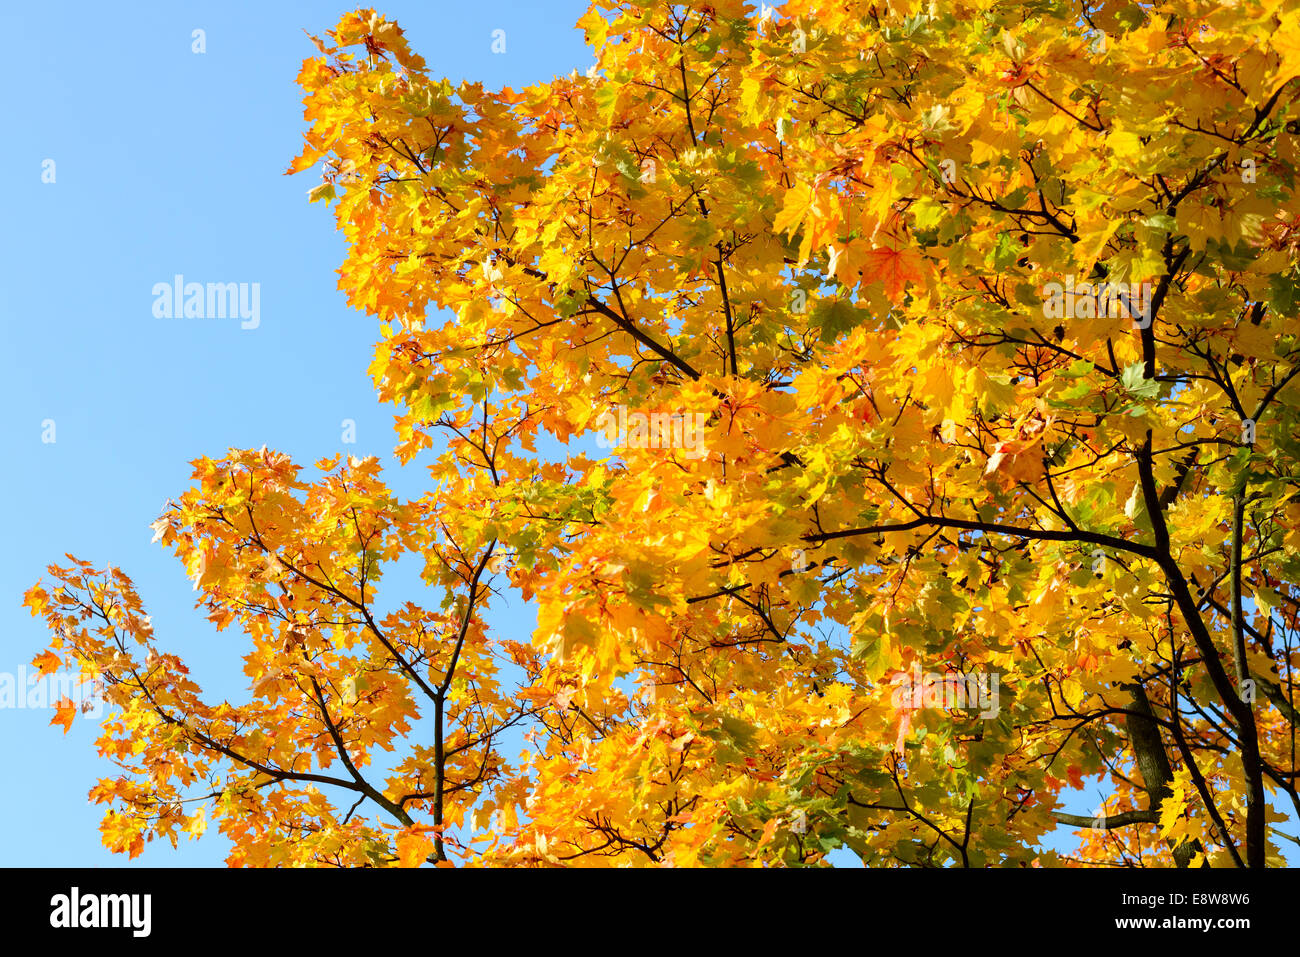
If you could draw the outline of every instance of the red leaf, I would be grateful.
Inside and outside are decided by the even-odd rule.
[[[865,255],[864,281],[872,281],[879,280],[884,282],[886,291],[891,300],[898,301],[901,293],[909,280],[919,282],[925,281],[922,269],[923,260],[915,250],[908,248],[899,250],[881,247],[868,251]]]

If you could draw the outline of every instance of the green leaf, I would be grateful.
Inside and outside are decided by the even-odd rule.
[[[863,319],[865,314],[849,303],[838,299],[818,300],[812,311],[812,324],[821,327],[821,341],[825,343],[834,342],[839,335],[853,328]]]
[[[1270,278],[1267,299],[1268,304],[1273,311],[1283,316],[1293,316],[1295,311],[1300,287],[1296,274],[1277,273]]]
[[[1154,399],[1158,397],[1159,391],[1159,383],[1154,379],[1144,378],[1144,362],[1136,362],[1122,369],[1121,382],[1126,391],[1137,398],[1146,399]]]
[[[1165,213],[1156,213],[1143,219],[1142,222],[1146,226],[1166,232],[1173,232],[1177,224],[1175,218]]]

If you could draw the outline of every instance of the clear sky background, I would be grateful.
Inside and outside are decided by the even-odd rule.
[[[116,564],[135,580],[162,647],[182,656],[210,699],[247,695],[237,630],[217,634],[195,608],[191,582],[170,551],[151,543],[150,522],[189,485],[192,459],[265,444],[303,465],[340,453],[381,456],[388,482],[399,495],[419,495],[426,475],[418,462],[402,470],[393,457],[392,411],[378,403],[367,373],[377,321],[349,309],[335,284],[345,248],[327,204],[305,202],[314,173],[283,176],[304,131],[297,69],[315,50],[303,32],[324,33],[351,6],[333,2],[108,3],[87,1],[7,5],[11,79],[0,94],[4,139],[0,151],[0,386],[4,508],[0,546],[0,672],[19,676],[47,641],[43,626],[20,606],[21,594],[67,551],[98,566]],[[49,725],[51,710],[0,709],[0,865],[128,865],[102,847],[98,827],[103,807],[88,804],[87,789],[117,769],[95,753],[96,721],[78,716],[69,734]],[[394,0],[376,8],[401,25],[432,73],[516,88],[590,66],[593,59],[574,24],[586,6],[578,0]],[[242,330],[238,319],[155,319],[152,287],[180,273],[189,281],[260,283],[260,325]],[[219,866],[228,846],[214,829],[198,842],[151,843],[133,865]],[[532,610],[517,601],[494,618],[521,637],[532,630]],[[342,443],[345,418],[356,421],[356,444]],[[492,32],[506,31],[506,53],[492,53]],[[196,28],[205,31],[206,53],[191,51]],[[42,182],[45,160],[54,160],[54,183]],[[385,606],[411,596],[388,593]]]

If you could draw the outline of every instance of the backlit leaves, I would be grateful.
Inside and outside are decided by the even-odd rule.
[[[106,676],[110,708],[99,746],[124,772],[98,785],[108,846],[135,855],[145,839],[218,827],[236,842],[232,864],[417,865],[426,859],[536,866],[820,864],[844,847],[874,866],[1172,864],[1192,844],[1213,865],[1260,853],[1261,784],[1293,795],[1297,446],[1295,48],[1291,3],[1099,8],[896,4],[793,2],[769,17],[738,2],[670,6],[600,0],[581,20],[597,67],[514,91],[437,79],[393,24],[367,9],[346,15],[300,72],[308,131],[292,172],[319,171],[309,199],[329,201],[348,246],[339,281],[352,306],[381,320],[369,373],[396,416],[397,455],[429,466],[432,491],[410,502],[389,493],[376,460],[322,461],[313,476],[266,449],[195,462],[194,485],[154,526],[157,541],[176,552],[210,621],[244,641],[247,702],[211,702],[156,640],[126,575],[74,562],[26,597],[51,628],[51,654]],[[1100,774],[1110,810],[1151,812],[1134,824],[1086,833],[1074,857],[1042,850],[1062,801]],[[1173,778],[1141,781],[1138,750],[1150,744],[1124,717],[1135,681],[1149,700]],[[1146,317],[1067,295],[1052,313],[1048,283],[1145,285]],[[532,635],[493,634],[484,616],[493,582],[536,603]],[[430,595],[381,601],[384,569],[403,556],[421,557]],[[1233,573],[1255,606],[1239,636],[1229,606]],[[1243,502],[1243,562],[1234,573],[1229,543],[1236,499]],[[1239,663],[1265,691],[1247,708],[1233,689]],[[998,678],[997,702],[972,700],[981,679]],[[597,446],[595,434],[644,423]]]

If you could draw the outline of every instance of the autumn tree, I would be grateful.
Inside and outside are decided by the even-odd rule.
[[[397,454],[430,465],[434,488],[413,502],[387,492],[375,461],[324,461],[313,478],[267,450],[196,462],[195,483],[155,525],[192,575],[209,618],[244,635],[252,696],[243,703],[205,701],[177,656],[160,652],[128,577],[77,562],[26,596],[53,634],[43,667],[66,663],[105,681],[112,709],[100,746],[123,770],[95,787],[108,846],[135,854],[146,838],[216,825],[234,841],[231,864],[442,862],[561,865],[819,864],[841,847],[878,866],[1279,865],[1285,807],[1298,811],[1295,676],[1300,605],[1300,415],[1296,196],[1300,4],[1276,0],[1126,4],[793,0],[775,12],[748,4],[598,0],[580,22],[597,60],[593,69],[516,91],[437,79],[394,24],[368,9],[345,16],[301,70],[309,131],[291,173],[317,167],[349,249],[339,279],[350,304],[382,321],[369,374],[397,414]],[[380,620],[373,607],[383,567],[404,555],[422,556],[429,590]],[[507,583],[537,606],[532,638],[490,634],[483,612]],[[1091,815],[1066,814],[1063,802],[1097,774],[1109,796]],[[1044,850],[1043,839],[1063,823],[1083,829],[1077,854]],[[405,755],[381,781],[369,769],[379,748]],[[528,730],[529,752],[507,750],[512,729]]]

